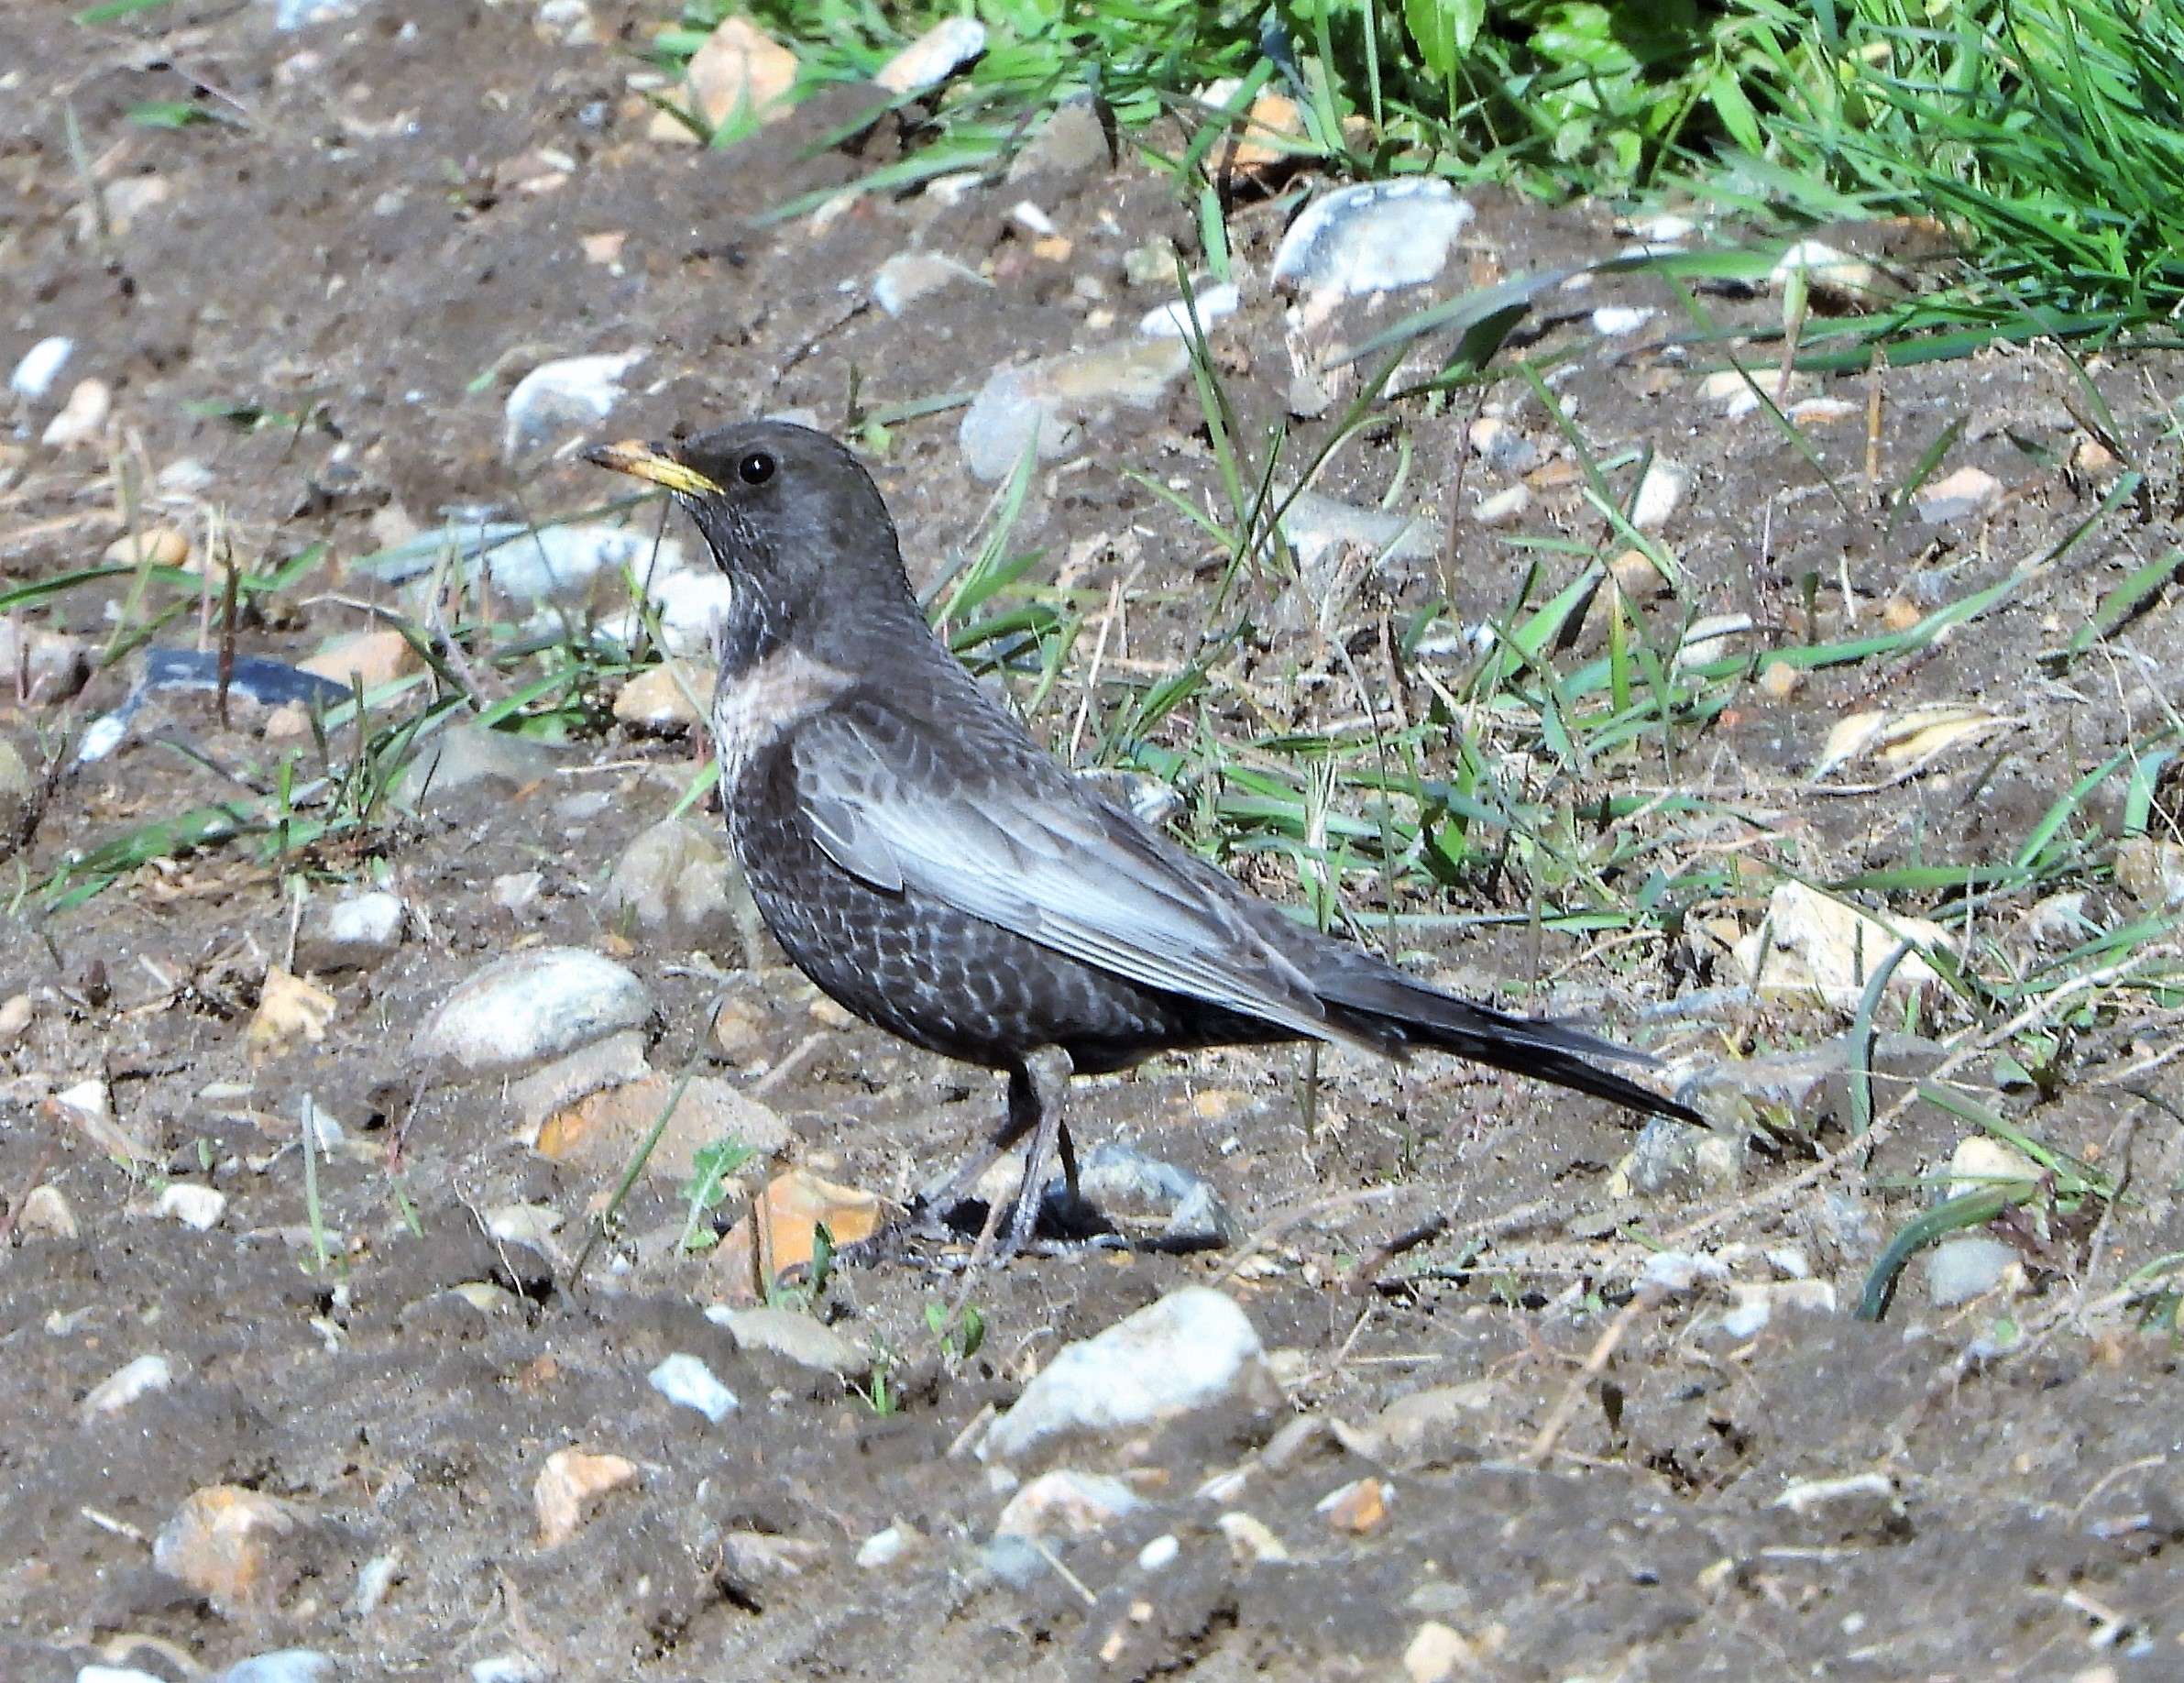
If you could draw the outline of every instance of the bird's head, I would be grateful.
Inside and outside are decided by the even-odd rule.
[[[732,424],[671,445],[630,442],[601,446],[586,453],[593,463],[661,485],[692,515],[717,565],[734,585],[731,618],[746,637],[767,644],[786,636],[793,627],[818,634],[831,622],[916,607],[903,571],[896,533],[879,491],[863,467],[843,446],[817,431],[786,422],[759,421]]]

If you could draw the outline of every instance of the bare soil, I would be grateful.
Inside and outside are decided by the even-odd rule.
[[[367,846],[276,864],[239,843],[147,868],[79,908],[43,916],[36,887],[69,851],[233,792],[219,773],[142,737],[57,788],[0,928],[0,995],[38,1003],[0,1087],[0,1196],[62,1191],[81,1226],[0,1248],[0,1677],[45,1683],[102,1658],[165,1676],[216,1671],[251,1653],[313,1647],[343,1678],[451,1675],[521,1653],[546,1676],[1398,1678],[1421,1624],[1437,1621],[1471,1644],[1460,1675],[1509,1678],[2170,1678],[2184,1666],[2184,1446],[2175,1348],[2102,1302],[2134,1269],[2184,1246],[2173,1026],[2159,1013],[2093,1030],[2053,1095],[1986,1092],[2050,1144],[2128,1173],[2133,1196],[2023,1235],[2023,1299],[1937,1311],[1915,1270],[1879,1326],[1851,1321],[1864,1273],[1962,1125],[1915,1107],[1880,1142],[1807,1183],[1846,1121],[1750,1152],[1732,1185],[1618,1198],[1630,1118],[1442,1061],[1398,1070],[1330,1055],[1314,1132],[1301,1119],[1292,1053],[1210,1053],[1079,1086],[1074,1116],[1087,1144],[1118,1138],[1211,1178],[1247,1233],[1273,1225],[1254,1259],[1082,1250],[1026,1258],[972,1283],[984,1347],[951,1361],[927,1323],[956,1276],[909,1262],[837,1272],[815,1311],[894,1358],[891,1413],[827,1379],[741,1355],[704,1315],[699,1264],[597,1262],[573,1288],[566,1263],[607,1180],[511,1144],[497,1089],[428,1091],[412,1113],[406,1046],[423,1013],[488,960],[527,943],[598,947],[639,971],[662,1005],[654,1066],[679,1068],[718,989],[688,952],[635,947],[596,909],[606,868],[642,825],[666,815],[699,763],[689,743],[620,728],[578,736],[554,777],[395,819]],[[61,389],[93,373],[112,383],[110,447],[57,451],[38,443],[50,402],[0,448],[0,586],[93,564],[120,532],[113,477],[193,458],[243,556],[291,557],[321,539],[338,566],[454,505],[543,518],[620,492],[565,457],[517,475],[502,456],[502,409],[515,379],[556,356],[644,348],[610,435],[669,434],[755,412],[872,406],[967,390],[997,365],[1126,332],[1167,290],[1129,287],[1129,248],[1196,242],[1191,206],[1141,167],[926,199],[865,197],[822,229],[751,220],[792,194],[852,179],[895,142],[813,149],[842,115],[823,102],[724,152],[646,139],[618,38],[660,20],[655,8],[601,4],[598,44],[570,46],[518,6],[374,1],[351,20],[277,35],[263,6],[170,6],[136,28],[79,28],[71,4],[17,0],[0,19],[0,363],[50,333],[78,341]],[[2160,721],[2176,688],[2179,621],[2163,601],[2097,656],[2050,679],[2034,652],[2068,641],[2106,590],[2174,536],[2172,358],[2096,364],[2150,491],[1995,610],[1910,660],[1829,666],[1772,700],[1753,686],[1681,757],[1679,786],[1766,818],[1767,858],[1827,879],[2014,851],[2089,769]],[[1681,613],[1744,611],[1780,636],[1845,638],[1898,600],[1930,610],[2055,546],[2100,506],[2076,374],[2046,346],[1878,376],[1883,486],[1963,421],[1945,469],[1974,465],[2007,491],[1987,519],[1926,527],[1915,516],[1884,534],[1761,416],[1724,420],[1659,326],[1688,320],[1659,281],[1620,279],[1571,301],[1663,308],[1656,324],[1556,387],[1599,457],[1651,446],[1696,472],[1668,534],[1687,573]],[[1282,1423],[1226,1413],[1079,1456],[1127,1472],[1149,1504],[1102,1535],[1058,1546],[1068,1572],[997,1584],[977,1565],[1004,1496],[976,1461],[947,1453],[1065,1344],[1187,1282],[1218,1279],[1239,1297],[1291,1383],[1291,1411],[1359,1422],[1425,1386],[1477,1385],[1458,1441],[1388,1472],[1331,1441],[1205,1499],[1208,1476],[1246,1463]],[[1602,939],[1527,930],[1523,894],[1490,878],[1456,885],[1439,909],[1504,918],[1427,935],[1453,984],[1597,1012],[1682,1065],[1818,1042],[1844,1019],[1818,1010],[1703,1004],[1731,966],[1701,934]],[[901,1197],[992,1124],[991,1080],[837,1022],[775,953],[739,994],[769,1067],[822,1037],[769,1097],[794,1131],[793,1160]],[[1015,541],[1101,596],[1126,578],[1136,608],[1117,659],[1173,665],[1220,558],[1128,470],[1200,499],[1217,483],[1194,395],[1098,425],[1081,461],[1040,473]],[[372,973],[330,978],[338,1006],[323,1040],[253,1065],[244,1043],[270,962],[289,951],[293,874],[324,895],[381,866],[431,933]],[[1445,591],[1458,622],[1506,610],[1524,568],[1557,588],[1604,537],[1575,475],[1493,534],[1460,521],[1444,560],[1371,581],[1344,644]],[[2024,722],[1941,769],[1863,797],[1816,794],[1803,780],[1841,716],[1922,700],[1982,702]],[[294,1503],[263,1594],[218,1609],[153,1567],[148,1545],[194,1488],[239,1484]],[[1719,1324],[1730,1298],[1630,1296],[1642,1249],[1796,1247],[1838,1292],[1840,1314],[1782,1314],[1745,1339]],[[921,580],[978,528],[993,489],[971,480],[955,442],[959,410],[897,425],[874,465]],[[1338,456],[1321,490],[1373,503],[1408,442],[1411,497],[1442,507],[1498,483],[1475,460],[1456,481],[1468,407],[1404,411]],[[1462,286],[1614,250],[1614,224],[1483,197],[1474,237],[1443,281]],[[637,1483],[610,1494],[569,1542],[543,1547],[532,1488],[547,1454],[571,1445],[634,1461]],[[1249,293],[1216,340],[1247,428],[1279,413],[1290,368],[1279,303]],[[292,659],[368,622],[326,581],[258,612],[246,651]],[[342,1238],[338,1280],[312,1267],[297,1108],[306,1094],[376,1149],[319,1165],[324,1225]],[[898,321],[863,303],[875,269],[913,242],[988,268]],[[744,1401],[724,1424],[669,1405],[645,1373],[674,1350],[699,1353]],[[163,1160],[126,1173],[49,1094],[88,1078]],[[217,765],[269,758],[258,720],[176,702],[177,728]],[[119,697],[126,670],[81,698],[0,709],[0,727],[38,764],[64,715],[80,720]],[[1824,382],[1859,416],[1811,435],[1839,483],[1863,487],[1865,375]],[[165,1356],[177,1383],[110,1416],[80,1418],[84,1396],[124,1362]],[[486,1236],[481,1212],[549,1204],[569,1219],[552,1258]],[[69,592],[26,621],[104,638],[127,581]],[[203,1182],[231,1200],[210,1234],[148,1213],[170,1180]],[[1388,1514],[1362,1535],[1316,1506],[1351,1480],[1384,1472]],[[1256,669],[1346,670],[1311,631],[1268,633]],[[1215,1524],[1246,1510],[1285,1542],[1287,1562],[1241,1562]],[[1262,274],[1284,207],[1240,201],[1231,239]],[[139,102],[201,97],[236,121],[133,125]],[[894,1523],[924,1543],[883,1570],[854,1564],[860,1542]],[[624,1214],[640,1235],[677,1218],[673,1188],[648,1182]],[[1801,1482],[1879,1475],[1881,1493],[1783,1505]],[[1072,244],[1050,258],[1008,216],[1033,197]],[[2113,779],[2084,818],[2090,874],[2119,820]],[[1350,691],[1290,686],[1300,728],[1341,713]],[[2039,1330],[2031,1348],[1967,1356],[2000,1315]],[[1772,878],[1703,910],[1756,927]],[[1088,649],[1041,724],[1064,748]],[[1764,324],[1771,300],[1708,295],[1716,319]],[[497,906],[496,877],[538,871],[531,908]],[[279,410],[302,424],[238,427],[209,405]],[[1208,728],[1266,729],[1230,697],[1208,705]],[[525,192],[540,148],[566,155],[566,181]],[[392,1587],[356,1609],[366,1562],[392,1556]],[[1551,321],[1532,349],[1590,343],[1583,320]],[[1266,891],[1296,896],[1275,859],[1237,859]],[[101,234],[86,177],[133,209]],[[2132,915],[2121,889],[2088,875],[2102,922]],[[1399,1258],[1373,1253],[1436,1217],[1447,1230]],[[1750,845],[1757,826],[1723,825],[1688,852]],[[598,817],[571,825],[554,803],[606,791]],[[614,264],[587,260],[587,236],[626,235]]]

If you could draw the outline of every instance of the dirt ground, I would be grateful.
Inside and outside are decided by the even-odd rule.
[[[1916,1266],[1879,1325],[1853,1321],[1864,1275],[1965,1125],[1928,1104],[1844,1156],[1846,1116],[1738,1144],[1726,1178],[1631,1193],[1630,1118],[1442,1060],[1398,1070],[1330,1054],[1308,1134],[1289,1051],[1158,1060],[1132,1076],[1079,1084],[1071,1115],[1087,1145],[1116,1139],[1209,1178],[1257,1248],[1177,1256],[1065,1247],[973,1281],[983,1346],[966,1360],[927,1322],[957,1276],[914,1262],[838,1270],[813,1306],[867,1348],[888,1352],[890,1404],[738,1350],[702,1313],[709,1278],[622,1245],[568,1283],[585,1215],[612,1182],[511,1141],[494,1084],[417,1090],[406,1048],[420,1021],[500,953],[551,943],[616,953],[659,1006],[654,1067],[674,1071],[698,1049],[719,975],[740,960],[633,941],[598,908],[605,872],[682,794],[702,747],[609,723],[516,793],[473,790],[283,870],[243,842],[149,867],[50,915],[38,887],[70,851],[233,792],[220,774],[141,733],[55,789],[0,927],[0,998],[27,995],[33,1016],[0,1056],[0,1678],[27,1683],[132,1665],[157,1678],[214,1674],[247,1656],[309,1648],[344,1677],[2170,1678],[2184,1671],[2184,1444],[2175,1346],[2118,1288],[2184,1244],[2170,1015],[2104,1018],[2047,1093],[1998,1090],[1981,1056],[1959,1072],[2047,1144],[2126,1174],[2128,1196],[2045,1231],[2019,1226],[2022,1262],[1994,1295],[1939,1309]],[[1173,288],[1126,280],[1124,255],[1160,236],[1196,249],[1195,212],[1136,163],[965,192],[863,199],[823,225],[751,219],[791,195],[853,179],[894,143],[813,150],[841,112],[827,101],[731,150],[649,139],[628,41],[660,8],[598,3],[584,43],[525,6],[369,3],[356,16],[280,35],[269,6],[185,4],[81,28],[72,4],[16,0],[0,16],[0,364],[64,334],[77,342],[57,390],[0,442],[0,588],[93,565],[122,532],[115,474],[202,465],[171,511],[200,538],[208,509],[268,567],[324,540],[334,560],[304,587],[260,605],[244,651],[291,660],[371,622],[354,602],[392,599],[344,567],[390,534],[485,506],[520,520],[592,507],[623,490],[566,455],[510,468],[502,411],[517,378],[557,357],[643,350],[600,436],[665,435],[751,413],[867,408],[968,391],[993,367],[1123,334]],[[1822,878],[1966,866],[2017,850],[2044,811],[2176,701],[2184,620],[2162,600],[2066,674],[2034,663],[2174,541],[2173,358],[2097,364],[2092,371],[2149,486],[2009,598],[1913,658],[1816,668],[1794,693],[1747,686],[1681,758],[1675,779],[1747,815],[1769,858]],[[1659,280],[1607,280],[1553,311],[1534,348],[1589,345],[1557,389],[1600,459],[1652,448],[1693,472],[1666,535],[1687,575],[1668,613],[1743,613],[1794,641],[1974,593],[2053,549],[2095,514],[2114,465],[2094,452],[2069,365],[2046,346],[1881,375],[1883,485],[1958,420],[1943,472],[1978,467],[2004,489],[1984,518],[1884,532],[1837,504],[1763,417],[1727,418],[1663,342],[1686,317]],[[989,1404],[1004,1406],[1056,1349],[1191,1282],[1218,1282],[1244,1304],[1288,1387],[1280,1410],[1241,1406],[1079,1451],[1074,1464],[1124,1473],[1142,1505],[1014,1587],[982,1566],[1005,1482],[950,1446]],[[1421,926],[1444,980],[1513,1007],[1600,1014],[1684,1073],[1838,1036],[1849,1013],[1740,995],[1721,943],[1528,930],[1523,896],[1486,877],[1435,907],[1476,925]],[[715,1072],[763,1090],[792,1136],[784,1158],[898,1198],[990,1127],[1000,1102],[985,1076],[841,1021],[763,953],[735,983],[748,1036]],[[1186,379],[1159,408],[1096,424],[1079,459],[1037,477],[1014,540],[1096,598],[1121,579],[1150,603],[1128,631],[1127,658],[1180,663],[1216,578],[1202,534],[1130,473],[1200,499],[1217,485]],[[390,962],[328,978],[324,1037],[254,1060],[246,1037],[269,966],[291,951],[293,882],[381,882],[423,910]],[[1531,564],[1556,588],[1604,537],[1576,475],[1550,478],[1511,526],[1462,522],[1442,564],[1374,581],[1365,600],[1399,617],[1444,590],[1457,623],[1503,613]],[[1816,792],[1805,772],[1841,718],[1874,707],[1962,702],[2014,727],[1917,776],[1860,796]],[[873,465],[921,582],[975,538],[993,489],[964,471],[951,409],[903,422]],[[236,1485],[292,1505],[258,1583],[223,1605],[154,1567],[150,1545],[194,1490]],[[1442,510],[1501,487],[1461,461],[1468,409],[1412,403],[1337,456],[1318,489],[1376,504],[1407,461],[1410,497]],[[1613,214],[1486,197],[1440,292],[1617,248]],[[1632,1295],[1646,1249],[1713,1254],[1739,1281],[1809,1269],[1838,1310],[1781,1310],[1740,1336],[1728,1288]],[[1214,340],[1248,432],[1279,412],[1290,376],[1279,302],[1247,286]],[[1287,1415],[1367,1425],[1391,1402],[1464,1386],[1459,1424],[1424,1448],[1378,1458],[1356,1434],[1262,1452]],[[565,1543],[541,1542],[532,1490],[546,1456],[567,1446],[627,1458],[638,1470]],[[912,245],[984,270],[898,319],[864,285]],[[298,1108],[308,1096],[367,1147],[315,1164],[339,1267],[313,1258]],[[81,587],[17,622],[99,644],[132,603],[128,579]],[[719,1425],[668,1402],[645,1374],[674,1351],[697,1353],[744,1400]],[[76,698],[0,706],[34,771],[64,718],[80,723],[126,688],[126,669]],[[102,1080],[156,1162],[127,1172],[52,1096]],[[180,728],[216,765],[269,754],[254,718],[178,700]],[[1816,383],[1855,417],[1811,431],[1830,473],[1862,485],[1868,380]],[[2081,819],[2097,925],[2135,915],[2104,873],[2120,780],[2102,783]],[[90,446],[47,446],[60,396],[94,375],[113,387],[114,424]],[[174,1383],[110,1414],[86,1396],[125,1362],[163,1357]],[[1239,198],[1230,238],[1262,275],[1288,206]],[[484,1212],[551,1205],[565,1225],[537,1248],[495,1241]],[[209,1232],[153,1213],[173,1184],[209,1184],[229,1202]],[[1368,1475],[1389,1490],[1377,1523],[1342,1528],[1322,1499]],[[1311,629],[1268,632],[1257,665],[1330,667]],[[622,1214],[637,1236],[677,1221],[672,1185],[648,1181]],[[202,99],[221,119],[154,128],[127,118],[147,102]],[[1583,312],[1651,304],[1654,325],[1593,341]],[[2002,908],[1998,962],[2038,954],[2025,905]],[[34,1186],[57,1188],[72,1237],[19,1219]],[[1246,1511],[1287,1558],[1253,1557],[1217,1522]],[[917,1538],[889,1566],[858,1565],[860,1546],[892,1524]],[[1707,293],[1715,319],[1765,323],[1769,299]],[[1769,879],[1706,914],[1756,928]],[[1298,728],[1323,722],[1337,690],[1291,687]],[[1030,198],[1070,245],[1066,256],[1010,218]],[[1231,861],[1268,892],[1297,896],[1273,858]],[[537,896],[511,910],[495,881],[539,872]],[[1436,1218],[1446,1229],[1401,1256],[1374,1253]],[[1551,446],[1553,429],[1509,387],[1510,413]]]

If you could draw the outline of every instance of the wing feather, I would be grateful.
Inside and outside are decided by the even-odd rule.
[[[1329,1020],[1310,978],[1252,926],[1238,891],[1049,765],[1027,780],[1023,758],[1010,754],[985,777],[944,771],[928,747],[921,751],[917,725],[870,699],[813,718],[798,730],[793,751],[798,797],[821,848],[844,870],[885,892],[916,891],[1080,961],[1146,985],[1186,995],[1322,1039],[1353,1039]]]

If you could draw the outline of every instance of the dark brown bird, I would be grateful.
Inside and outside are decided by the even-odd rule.
[[[1073,1204],[1076,1165],[1060,1116],[1069,1075],[1121,1070],[1161,1050],[1321,1039],[1398,1056],[1426,1046],[1656,1114],[1695,1119],[1685,1107],[1587,1060],[1652,1061],[1559,1022],[1511,1017],[1429,988],[1363,950],[1301,925],[1115,807],[1059,764],[931,632],[903,570],[895,529],[873,481],[845,448],[817,432],[783,422],[731,424],[670,447],[632,442],[592,450],[591,461],[664,486],[689,512],[731,586],[713,716],[729,833],[767,926],[801,971],[847,1009],[922,1048],[1008,1073],[1007,1119],[988,1148],[922,1200],[942,1210],[1016,1138],[1034,1137],[1006,1240],[1012,1253],[1031,1236],[1047,1163],[1059,1147]]]

